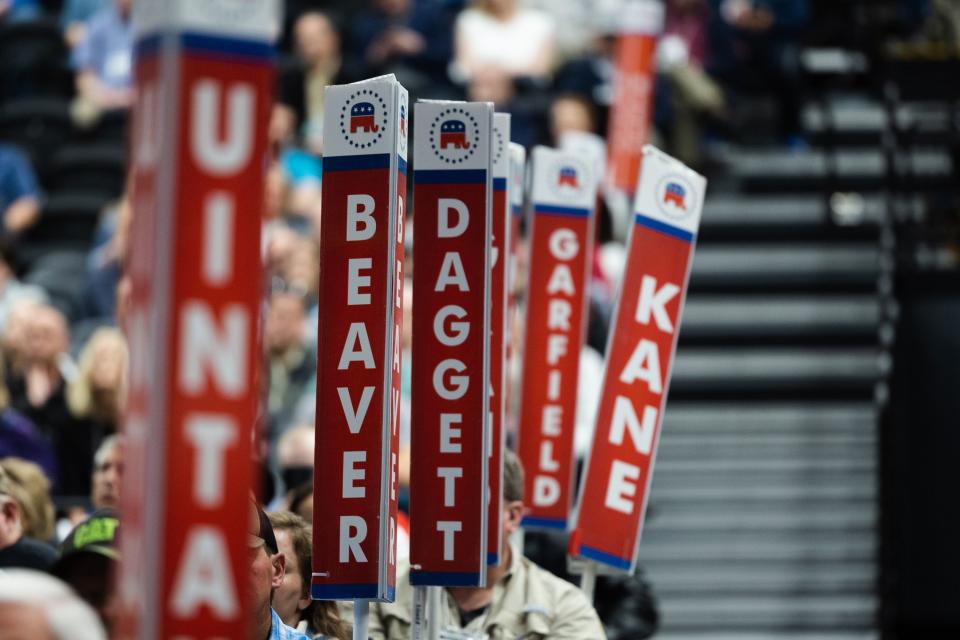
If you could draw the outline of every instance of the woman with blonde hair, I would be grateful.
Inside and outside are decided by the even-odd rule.
[[[117,328],[104,327],[96,330],[87,341],[80,354],[76,374],[66,387],[64,400],[71,419],[55,434],[59,458],[59,491],[68,495],[81,496],[89,495],[93,456],[103,439],[117,431],[125,400],[128,365],[128,351],[125,337]]]
[[[55,511],[50,496],[51,482],[39,466],[29,461],[14,457],[7,457],[0,460],[0,466],[16,487],[14,498],[20,506],[22,521],[23,535],[46,542],[52,541],[54,534]]]
[[[79,359],[77,377],[67,386],[66,397],[68,407],[74,418],[102,423],[107,431],[113,432],[122,411],[125,392],[128,363],[128,351],[125,337],[117,328],[103,327],[93,333],[82,350]]]

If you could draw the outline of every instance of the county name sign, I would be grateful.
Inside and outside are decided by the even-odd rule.
[[[486,579],[489,410],[489,337],[491,241],[491,139],[493,112],[491,103],[472,103],[421,101],[416,104],[416,126],[414,138],[414,186],[416,205],[414,228],[414,255],[411,413],[414,419],[411,436],[410,539],[411,584],[419,586],[483,586]]]
[[[132,376],[124,421],[126,472],[121,511],[124,524],[118,585],[119,614],[113,630],[116,638],[244,637],[247,632],[249,553],[247,538],[252,480],[251,454],[258,396],[255,371],[260,359],[257,330],[261,291],[260,218],[266,148],[266,124],[272,103],[274,39],[279,20],[276,3],[262,2],[248,12],[236,13],[221,3],[147,0],[136,2],[134,14],[136,86],[131,161],[134,216],[128,272],[132,282],[131,303],[125,326],[130,343]]]
[[[607,184],[622,192],[633,193],[637,185],[643,146],[648,140],[652,117],[657,43],[664,25],[664,5],[658,0],[627,0],[624,4],[620,16],[621,31],[617,41],[615,59],[616,69],[613,90],[613,99],[608,128],[608,143],[609,159]]]
[[[503,451],[506,441],[504,425],[506,414],[507,317],[507,285],[510,245],[511,219],[509,198],[510,150],[510,114],[495,113],[491,137],[492,171],[492,213],[490,295],[490,412],[489,464],[488,553],[487,560],[489,565],[499,565],[502,542],[502,497]]]
[[[607,349],[607,358],[593,444],[580,492],[576,525],[570,544],[571,556],[632,573],[636,564],[636,552],[649,493],[657,444],[677,341],[682,309],[705,192],[706,180],[664,153],[647,145],[644,155],[621,290]]]
[[[400,375],[400,328],[402,303],[404,216],[406,194],[407,92],[391,75],[353,84],[326,87],[325,108],[319,307],[316,428],[314,488],[314,539],[311,596],[315,599],[395,599]]]
[[[578,154],[536,146],[532,153],[533,171],[530,228],[530,259],[523,364],[520,398],[518,453],[525,470],[525,493],[528,510],[523,519],[523,527],[566,530],[572,505],[573,485],[573,451],[578,382],[579,359],[586,326],[586,289],[593,242],[594,216],[598,177],[590,163]]]

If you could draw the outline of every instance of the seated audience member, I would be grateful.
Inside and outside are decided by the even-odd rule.
[[[100,223],[97,234],[100,239],[89,253],[87,261],[87,280],[85,293],[87,313],[92,318],[112,319],[116,316],[117,288],[122,275],[122,263],[126,256],[133,215],[131,203],[128,197],[123,197],[115,206],[107,209]]]
[[[799,40],[809,16],[809,0],[708,0],[711,8],[710,35],[711,59],[707,70],[731,91],[750,89],[749,84],[757,83],[775,97],[778,107],[778,133],[791,147],[802,148],[800,109],[802,104],[801,77],[799,58]]]
[[[315,354],[307,345],[305,339],[305,298],[300,292],[282,290],[272,293],[264,321],[263,341],[267,359],[267,378],[269,382],[267,435],[273,452],[280,436],[294,425],[293,418],[294,411],[300,399],[315,396],[316,380],[316,370]]]
[[[470,78],[467,88],[467,99],[473,101],[489,101],[495,103],[498,112],[510,113],[511,117],[511,140],[528,148],[540,141],[542,115],[535,100],[525,101],[518,96],[515,79],[502,69],[490,66],[479,69]]]
[[[50,438],[40,431],[35,424],[19,412],[10,407],[10,395],[7,388],[4,361],[4,357],[0,356],[0,458],[17,458],[38,465],[47,479],[56,480],[58,472],[56,452]]]
[[[88,21],[109,4],[111,0],[65,0],[60,15],[60,25],[64,32],[64,37],[67,43],[71,48],[77,45],[85,36]]]
[[[415,95],[427,89],[433,92],[449,82],[447,74],[449,62],[453,53],[453,27],[455,19],[454,3],[438,3],[421,0],[375,0],[369,9],[354,19],[351,40],[353,55],[364,64],[369,74],[395,73],[400,81]]]
[[[332,601],[312,601],[309,592],[311,580],[312,552],[312,529],[306,520],[288,510],[267,514],[274,531],[279,549],[285,559],[285,572],[283,582],[275,591],[273,599],[273,608],[285,624],[312,637],[349,640],[351,632],[340,618],[336,603]]]
[[[56,559],[56,551],[49,545],[26,536],[24,532],[26,521],[20,505],[29,502],[25,490],[0,466],[0,569],[17,568],[25,568],[46,571],[52,566]]]
[[[523,513],[523,471],[517,456],[507,449],[505,455],[503,490],[504,495],[502,560],[499,566],[488,568],[488,586],[484,588],[448,587],[444,589],[442,609],[438,622],[442,631],[474,637],[548,637],[555,640],[587,640],[606,639],[605,633],[595,610],[584,594],[575,586],[542,569],[523,556],[519,549],[509,543],[510,534],[518,529]],[[372,603],[370,610],[370,638],[375,639],[405,640],[410,637],[413,599],[409,581],[409,567],[397,576],[397,597],[395,603]]]
[[[568,132],[578,132],[597,133],[597,123],[593,104],[587,98],[577,94],[564,94],[555,98],[551,104],[549,110],[550,130],[552,139],[555,146],[559,146],[564,134]]]
[[[102,327],[94,332],[80,353],[76,375],[68,384],[66,390],[67,405],[74,420],[70,440],[92,453],[95,445],[106,435],[116,432],[121,418],[127,380],[128,352],[125,336],[119,330],[111,327]],[[62,434],[65,439],[69,434]]]
[[[110,630],[114,597],[112,577],[120,558],[119,549],[119,521],[116,511],[108,508],[94,513],[75,527],[62,543],[59,558],[49,572],[71,586],[83,600],[95,610],[106,628]]]
[[[44,289],[35,285],[21,283],[16,277],[14,270],[15,259],[10,243],[0,239],[0,331],[2,331],[8,316],[13,308],[23,301],[39,303],[45,303],[49,300]]]
[[[121,487],[124,470],[123,435],[116,434],[107,437],[97,449],[93,457],[92,472],[89,478],[90,487],[89,500],[93,511],[107,509],[119,509]],[[71,528],[81,522],[88,516],[88,512],[81,507],[73,507],[67,511],[67,517],[57,522],[58,538],[65,538]],[[90,467],[88,462],[85,466]]]
[[[277,462],[283,484],[284,498],[280,501],[284,509],[289,508],[289,499],[293,490],[304,483],[312,481],[313,475],[315,444],[315,427],[311,424],[300,424],[290,429],[280,437],[277,447]]]
[[[0,22],[14,22],[30,20],[35,18],[40,14],[41,8],[39,0],[0,0]]]
[[[288,510],[296,514],[309,523],[313,523],[313,481],[309,480],[300,484],[289,492],[288,497]]]
[[[107,640],[107,636],[95,612],[65,584],[52,576],[36,571],[20,569],[0,571],[0,638],[29,638],[33,640]]]
[[[80,101],[75,116],[82,122],[94,121],[103,110],[125,109],[132,104],[133,96],[132,69],[132,50],[133,42],[130,18],[132,0],[113,0],[112,4],[104,7],[89,20],[85,34],[72,51],[72,64],[75,70],[77,90]]]
[[[50,498],[51,482],[42,469],[34,463],[15,457],[0,458],[0,465],[13,482],[22,489],[21,496],[15,496],[20,507],[23,521],[23,536],[46,542],[53,540],[55,519],[55,510]]]
[[[701,121],[705,118],[723,119],[725,112],[725,101],[721,88],[704,70],[708,66],[707,27],[708,11],[706,0],[671,0],[667,3],[665,29],[658,48],[658,66],[669,84],[673,116],[670,151],[688,165],[697,165],[700,160],[700,141]]]
[[[44,432],[53,437],[65,427],[70,419],[65,400],[65,379],[72,375],[74,366],[69,356],[70,339],[66,318],[57,308],[46,304],[21,304],[16,307],[13,315],[22,309],[25,317],[8,318],[7,332],[23,338],[21,344],[16,346],[11,344],[17,338],[9,335],[6,342],[13,352],[8,378],[13,407],[28,417]]]
[[[248,524],[248,539],[250,572],[247,614],[248,618],[248,640],[309,640],[308,636],[286,625],[272,606],[276,591],[282,587],[284,580],[286,563],[284,554],[280,552],[274,531],[269,519],[259,506],[251,498],[250,507],[250,520]]]
[[[124,458],[123,451],[124,441],[122,435],[116,434],[106,438],[95,452],[90,497],[93,509],[120,508],[120,496],[124,467]]]
[[[36,223],[40,215],[40,191],[37,179],[28,159],[20,150],[13,146],[0,143],[0,216],[2,216],[2,235],[9,236],[18,234]]]
[[[493,67],[513,77],[545,78],[552,70],[554,51],[555,27],[549,16],[537,10],[520,7],[518,0],[476,0],[471,7],[463,11],[457,19],[455,27],[455,70],[466,81],[482,69]]]
[[[323,107],[324,90],[327,85],[345,83],[353,79],[342,57],[340,35],[331,17],[321,11],[311,10],[299,15],[294,25],[294,45],[298,60],[296,64],[289,65],[278,74],[279,84],[279,101],[273,111],[270,127],[270,138],[272,142],[285,144],[301,137],[307,148],[318,154],[322,152]]]

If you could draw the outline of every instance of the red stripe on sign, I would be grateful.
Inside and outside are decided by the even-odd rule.
[[[616,70],[614,88],[614,99],[609,120],[607,140],[608,148],[608,184],[630,195],[635,191],[641,163],[643,146],[647,141],[651,124],[654,92],[654,65],[656,48],[658,40],[657,36],[627,32],[618,37],[616,48]]]

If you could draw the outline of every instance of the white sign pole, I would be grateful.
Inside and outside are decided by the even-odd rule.
[[[442,591],[443,587],[431,586],[426,588],[428,593],[429,603],[427,609],[428,633],[428,640],[440,640],[440,630],[442,616],[441,612],[442,598]]]
[[[427,587],[419,586],[414,587],[413,614],[411,633],[411,640],[425,640],[426,613],[427,601]]]
[[[594,600],[594,596],[596,580],[596,575],[597,565],[592,561],[587,561],[584,566],[581,581],[581,589],[592,604]]]
[[[369,636],[368,630],[369,626],[369,600],[354,600],[354,617],[353,640],[368,640]]]

